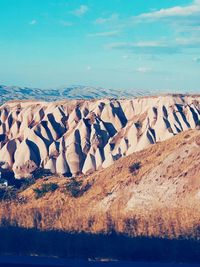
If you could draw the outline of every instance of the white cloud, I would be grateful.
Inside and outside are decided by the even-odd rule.
[[[162,41],[142,41],[135,43],[135,46],[140,47],[165,47],[166,45],[166,43]]]
[[[125,60],[129,59],[131,57],[127,55],[123,55],[122,58]]]
[[[89,37],[110,37],[117,36],[119,33],[120,32],[116,30],[114,31],[100,32],[88,34]]]
[[[87,66],[86,69],[88,71],[92,70],[92,67],[91,66]]]
[[[185,6],[177,6],[169,8],[159,10],[147,13],[144,13],[137,16],[136,18],[141,19],[157,19],[175,17],[186,17],[194,15],[199,15],[200,13],[200,2],[199,0],[195,0],[191,5]]]
[[[111,43],[106,46],[106,48],[110,49],[114,49],[130,51],[133,53],[144,54],[158,55],[159,54],[169,54],[182,53],[186,51],[186,49],[199,49],[200,45],[200,37],[190,36],[192,37],[185,38],[181,37],[177,38],[174,40],[164,39],[153,41],[128,42],[117,42]]]
[[[89,11],[89,7],[85,5],[81,5],[80,7],[75,10],[71,12],[72,14],[78,17],[80,17],[84,15]]]
[[[119,17],[119,15],[115,13],[110,16],[111,17],[103,18],[101,17],[96,19],[95,22],[95,24],[103,24],[110,23],[114,21],[117,21]]]
[[[200,44],[199,32],[200,30],[200,0],[193,0],[190,4],[183,6],[176,6],[168,8],[163,8],[159,10],[155,10],[135,16],[129,19],[127,26],[135,25],[135,23],[141,23],[158,22],[163,22],[167,23],[173,27],[174,32],[178,38],[174,41],[175,40],[169,40],[166,42],[166,46],[171,47],[173,46],[180,50],[180,48],[197,48]],[[184,39],[179,37],[184,33]]]
[[[35,20],[33,20],[29,22],[30,25],[34,25],[38,22]]]
[[[184,37],[178,38],[175,39],[175,40],[178,46],[179,45],[185,47],[192,48],[192,47],[196,48],[194,47],[199,48],[200,46],[200,37],[193,37],[193,36],[189,38],[182,38]]]
[[[135,42],[137,43],[131,42],[118,42],[112,43],[107,46],[108,50],[109,49],[130,50],[132,53],[141,54],[173,54],[179,52],[180,52],[180,48],[176,45],[178,44],[170,44],[166,42],[162,41],[142,41],[140,42]]]
[[[62,21],[61,19],[60,24],[65,27],[69,27],[73,25],[72,23],[67,21]]]
[[[147,73],[152,72],[152,69],[147,67],[140,67],[136,69],[136,72],[143,73]]]

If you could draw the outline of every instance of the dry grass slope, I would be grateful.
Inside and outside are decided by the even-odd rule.
[[[113,165],[106,169],[102,169],[90,175],[86,175],[80,176],[73,180],[67,179],[61,176],[52,176],[45,179],[40,179],[34,184],[18,194],[18,200],[4,200],[0,202],[0,216],[2,224],[10,224],[28,228],[34,227],[47,230],[53,229],[57,229],[74,232],[107,233],[114,231],[121,233],[126,233],[132,236],[147,236],[176,238],[177,237],[189,237],[200,238],[200,208],[199,204],[200,196],[200,132],[196,130],[189,130],[178,135],[166,141],[155,144],[142,151],[134,153],[129,156],[120,159]],[[58,188],[54,190],[47,192],[39,198],[36,198],[34,192],[37,188],[46,187],[50,184],[56,184]],[[141,164],[134,173],[130,167],[139,162]]]

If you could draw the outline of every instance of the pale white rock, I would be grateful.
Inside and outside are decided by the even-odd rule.
[[[61,153],[57,159],[56,162],[56,172],[60,174],[65,174],[70,172],[69,167],[66,160],[65,155],[64,153]]]
[[[103,160],[104,162],[103,156],[99,148],[97,148],[95,155],[96,169],[100,169],[98,168],[102,167]]]
[[[70,171],[73,175],[77,174],[81,172],[81,163],[83,163],[83,156],[80,150],[80,148],[78,144],[72,143],[67,149],[65,154],[66,156],[67,161],[70,169]]]
[[[13,125],[10,130],[10,137],[12,138],[16,138],[18,136],[19,130],[19,126],[16,120],[13,124]]]
[[[14,158],[13,170],[16,178],[27,177],[29,177],[31,173],[39,167],[38,156],[34,151],[32,147],[31,148],[31,143],[29,140],[25,140],[17,146],[17,149],[15,153]]]
[[[95,171],[96,169],[96,167],[95,156],[89,153],[88,154],[84,163],[82,171],[84,174],[91,173]]]
[[[17,148],[17,146],[21,143],[16,139],[16,141],[15,139],[8,141],[3,147],[2,149],[1,147],[0,154],[0,161],[7,163],[9,167],[13,167],[12,166],[14,162],[14,158],[15,152]]]
[[[160,142],[170,138],[182,131],[186,131],[191,128],[194,129],[200,118],[200,96],[193,96],[165,95],[167,96],[149,97],[143,97],[128,99],[68,100],[54,102],[34,101],[14,101],[6,103],[0,107],[0,161],[5,160],[8,164],[14,170],[16,177],[30,176],[32,172],[38,168],[49,168],[52,172],[77,174],[91,172],[101,168],[110,166],[119,158],[143,149],[156,142]],[[13,141],[11,140],[16,140],[16,149],[10,152],[10,145]]]
[[[54,143],[53,141],[49,147],[49,156],[58,156],[59,151],[57,146],[56,145],[55,141]]]
[[[6,121],[8,116],[8,112],[7,109],[3,108],[1,111],[1,117],[0,115],[1,122],[5,122]]]
[[[56,172],[56,159],[52,158],[50,158],[44,166],[44,169],[48,170],[53,174],[57,173]]]
[[[112,154],[110,151],[110,153],[106,155],[105,159],[102,165],[103,168],[106,168],[110,166],[114,163],[114,159]]]

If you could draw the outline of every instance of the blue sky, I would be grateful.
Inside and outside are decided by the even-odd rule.
[[[159,89],[163,91],[172,90],[200,91],[200,0],[81,0],[0,0],[0,84],[50,88],[68,85],[76,84],[137,90],[141,89],[150,90]]]

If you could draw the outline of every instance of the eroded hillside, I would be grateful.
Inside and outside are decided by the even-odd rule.
[[[47,103],[48,102],[26,101],[10,101],[0,107],[0,161],[5,163],[3,167],[13,170],[16,178],[30,177],[33,172],[39,168],[49,170],[53,174],[65,174],[68,176],[81,174],[87,174],[110,166],[118,159],[144,149],[151,145],[168,139],[183,131],[199,127],[200,111],[199,96],[168,95],[170,96],[150,97],[145,97],[129,99],[116,100],[112,99],[90,100],[76,100]]]

